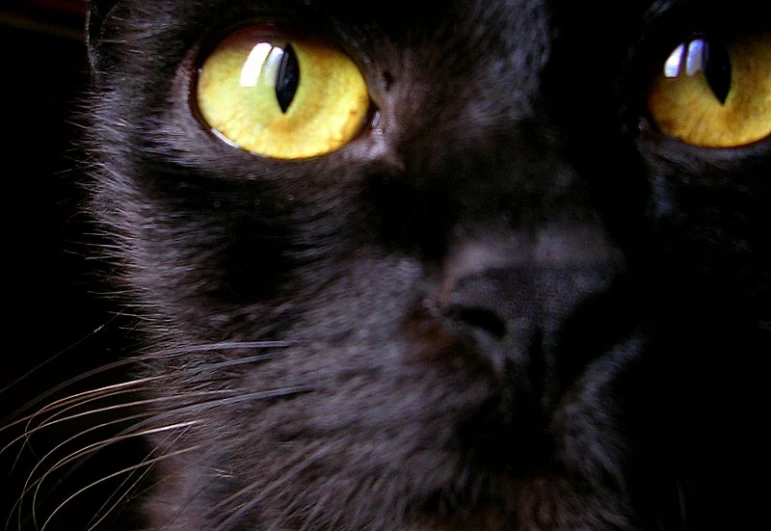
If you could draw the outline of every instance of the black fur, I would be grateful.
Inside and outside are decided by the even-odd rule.
[[[562,530],[758,528],[769,487],[750,488],[749,478],[767,464],[768,437],[760,434],[767,413],[770,244],[771,139],[733,150],[699,149],[666,137],[650,125],[644,103],[648,75],[672,35],[699,29],[696,23],[770,19],[762,4],[748,1],[399,0],[370,2],[339,0],[152,1],[93,2],[89,30],[94,89],[90,147],[97,161],[94,212],[114,237],[130,301],[140,315],[148,343],[137,373],[153,416],[134,430],[162,429],[149,436],[155,485],[143,503],[146,529],[367,529]],[[302,26],[337,40],[360,65],[382,118],[376,129],[326,157],[297,162],[262,159],[219,142],[202,126],[191,106],[191,89],[200,54],[224,29],[252,18]]]

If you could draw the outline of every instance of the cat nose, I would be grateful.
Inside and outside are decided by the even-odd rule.
[[[533,274],[525,267],[504,268],[497,266],[455,279],[448,293],[444,296],[440,307],[444,316],[466,327],[476,334],[483,334],[496,341],[501,341],[511,334],[521,335],[528,332],[534,323],[532,318],[537,313]]]
[[[503,371],[512,366],[524,369],[545,365],[554,366],[554,360],[542,359],[554,355],[553,346],[559,343],[561,330],[576,312],[589,301],[606,293],[623,267],[623,257],[598,228],[590,227],[545,230],[533,237],[520,237],[468,243],[458,248],[447,261],[442,284],[436,293],[435,302],[447,325],[459,333],[471,338],[496,371]],[[599,322],[591,325],[602,328]]]

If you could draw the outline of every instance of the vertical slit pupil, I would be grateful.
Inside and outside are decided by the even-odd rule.
[[[730,92],[732,83],[732,77],[730,56],[726,47],[710,40],[704,48],[704,62],[705,66],[704,73],[707,81],[716,98],[724,105]]]
[[[282,113],[286,113],[294,99],[299,84],[300,74],[299,65],[296,54],[291,44],[287,43],[284,48],[284,52],[282,56],[277,75],[275,89],[277,100],[282,111]]]

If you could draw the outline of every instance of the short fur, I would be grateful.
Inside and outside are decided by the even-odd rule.
[[[659,133],[644,108],[649,73],[674,36],[711,24],[771,19],[762,3],[749,1],[393,0],[92,1],[89,28],[94,89],[90,148],[96,159],[94,211],[114,239],[130,301],[140,315],[147,343],[137,375],[153,416],[135,430],[149,435],[155,485],[142,505],[147,530],[327,529],[342,530],[541,530],[757,529],[769,487],[750,488],[749,477],[768,464],[768,436],[760,434],[767,412],[771,188],[771,139],[733,150],[698,149]],[[191,106],[191,88],[200,55],[227,27],[250,20],[274,20],[332,37],[359,63],[381,117],[376,131],[367,131],[340,151],[298,163],[261,158],[219,142],[202,125]]]

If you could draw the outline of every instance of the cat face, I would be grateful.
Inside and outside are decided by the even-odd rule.
[[[150,439],[158,483],[146,504],[148,527],[168,529],[678,529],[703,523],[717,498],[728,508],[711,518],[737,522],[724,484],[727,454],[751,435],[727,411],[758,405],[747,384],[756,376],[768,298],[771,99],[771,36],[766,9],[755,4],[694,1],[586,2],[523,0],[427,2],[255,1],[93,2],[89,28],[94,87],[91,148],[97,160],[94,210],[115,238],[130,301],[142,316],[149,344],[138,389],[151,400]],[[715,421],[733,436],[710,433]]]

